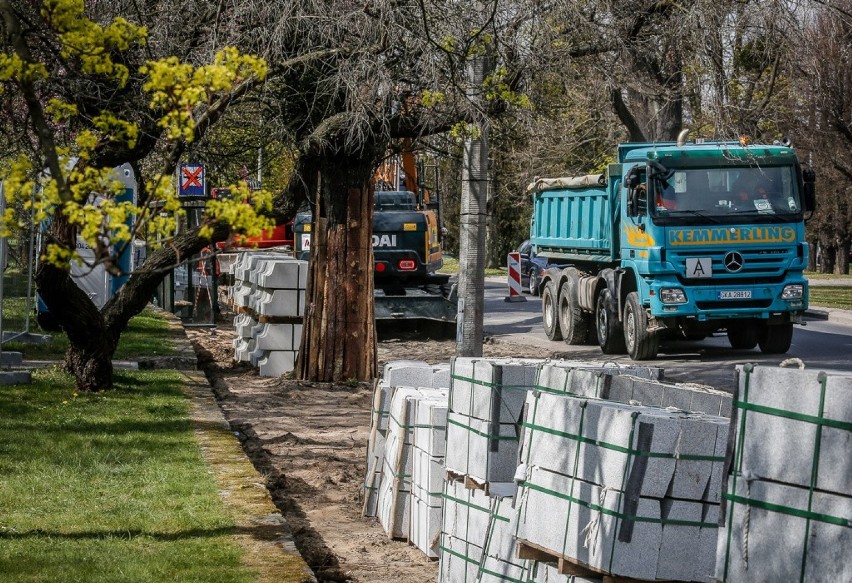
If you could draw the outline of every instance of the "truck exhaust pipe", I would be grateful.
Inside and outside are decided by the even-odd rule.
[[[679,147],[683,147],[686,141],[686,139],[691,130],[687,129],[684,129],[678,134],[677,141],[677,146]]]

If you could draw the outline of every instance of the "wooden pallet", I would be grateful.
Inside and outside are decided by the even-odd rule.
[[[571,557],[562,556],[552,551],[526,541],[517,540],[516,545],[516,556],[520,559],[552,563],[556,564],[560,574],[572,576],[577,576],[594,579],[598,579],[603,583],[648,583],[648,580],[641,580],[613,575],[589,565],[584,564]],[[657,583],[677,583],[672,581],[653,580]]]
[[[445,479],[451,482],[462,482],[465,488],[469,490],[482,490],[486,495],[491,496],[492,494],[489,482],[482,482],[468,475],[454,472],[450,470],[446,470]]]

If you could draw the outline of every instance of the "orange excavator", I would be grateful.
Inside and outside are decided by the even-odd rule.
[[[448,275],[437,273],[443,265],[441,241],[440,200],[425,184],[423,167],[418,165],[409,143],[403,142],[401,153],[389,155],[374,174],[375,187],[372,243],[374,258],[375,315],[378,321],[409,320],[424,320],[446,324],[447,333],[455,329],[457,302],[455,286]],[[311,213],[299,213],[294,222],[294,248],[297,257],[306,259],[310,253],[311,225]]]

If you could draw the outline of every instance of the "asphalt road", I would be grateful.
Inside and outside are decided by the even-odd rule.
[[[702,341],[663,344],[655,364],[665,369],[665,377],[675,382],[692,382],[710,385],[723,390],[731,391],[735,383],[734,372],[736,365],[750,363],[776,365],[789,358],[800,358],[806,368],[852,374],[852,312],[816,310],[809,311],[804,326],[797,326],[794,331],[791,349],[783,358],[778,355],[764,355],[758,350],[735,350],[731,348],[725,334],[717,334]],[[505,302],[509,290],[504,279],[486,278],[484,316],[485,335],[542,348],[542,357],[551,355],[572,359],[606,360],[621,363],[631,363],[628,356],[605,357],[597,346],[574,346],[548,340],[544,333],[541,322],[541,303],[538,297],[524,294],[525,302]]]

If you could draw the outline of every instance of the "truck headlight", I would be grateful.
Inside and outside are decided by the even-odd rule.
[[[659,295],[660,299],[663,304],[682,304],[687,303],[687,299],[683,290],[679,288],[661,288]]]
[[[787,300],[799,299],[803,298],[804,292],[804,286],[801,284],[791,284],[785,286],[782,291],[781,298]]]

